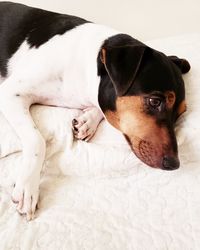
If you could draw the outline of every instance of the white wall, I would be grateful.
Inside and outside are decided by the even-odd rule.
[[[18,2],[51,10],[80,16],[92,21],[108,25],[142,40],[148,40],[156,38],[164,37],[188,33],[193,33],[200,32],[200,0],[39,0],[15,0]]]

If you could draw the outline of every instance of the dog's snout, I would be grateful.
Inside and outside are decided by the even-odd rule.
[[[179,168],[180,164],[179,160],[177,160],[179,159],[174,157],[168,156],[164,156],[163,158],[162,165],[162,169],[165,170],[175,170]]]

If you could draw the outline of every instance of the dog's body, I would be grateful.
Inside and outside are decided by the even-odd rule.
[[[99,123],[105,116],[111,124],[124,133],[136,155],[148,165],[165,169],[176,169],[179,164],[177,156],[177,145],[173,130],[173,124],[175,120],[184,110],[184,85],[180,73],[189,71],[189,66],[187,62],[174,57],[169,59],[161,53],[153,50],[129,36],[107,27],[91,23],[81,18],[59,14],[8,2],[0,2],[0,110],[13,127],[21,140],[23,148],[23,161],[12,197],[17,204],[18,211],[26,214],[28,219],[32,219],[38,199],[40,174],[45,155],[45,143],[30,115],[29,110],[30,106],[35,103],[72,108],[79,108],[85,111],[83,115],[74,120],[74,133],[76,138],[88,140],[92,137]],[[149,140],[149,134],[155,130],[154,134],[159,133],[159,138],[153,137]],[[149,84],[145,84],[148,79]]]

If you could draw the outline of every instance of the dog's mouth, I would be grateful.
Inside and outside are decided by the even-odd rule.
[[[149,166],[155,168],[157,168],[165,170],[175,170],[179,168],[180,163],[178,158],[177,153],[173,153],[170,146],[166,144],[155,144],[148,140],[140,139],[135,137],[132,140],[129,136],[125,135],[125,137],[127,140],[133,151],[138,158],[143,162]]]

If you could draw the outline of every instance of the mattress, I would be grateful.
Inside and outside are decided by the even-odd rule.
[[[40,198],[35,219],[29,222],[15,211],[15,207],[10,198],[14,179],[21,160],[21,144],[14,132],[2,115],[0,114],[0,233],[0,250],[30,250],[42,249],[55,250],[59,249],[76,250],[189,250],[200,249],[200,97],[200,33],[180,36],[146,42],[156,49],[161,50],[169,55],[175,55],[188,59],[192,67],[191,71],[184,76],[186,87],[187,112],[178,119],[176,126],[176,133],[178,142],[181,165],[178,170],[169,172],[150,168],[144,164],[134,156],[122,135],[105,121],[102,121],[94,138],[88,143],[81,141],[74,141],[71,129],[71,120],[79,114],[81,110],[69,110],[62,108],[48,107],[36,105],[31,108],[32,115],[47,143],[47,149],[46,158],[41,177],[40,192]]]

